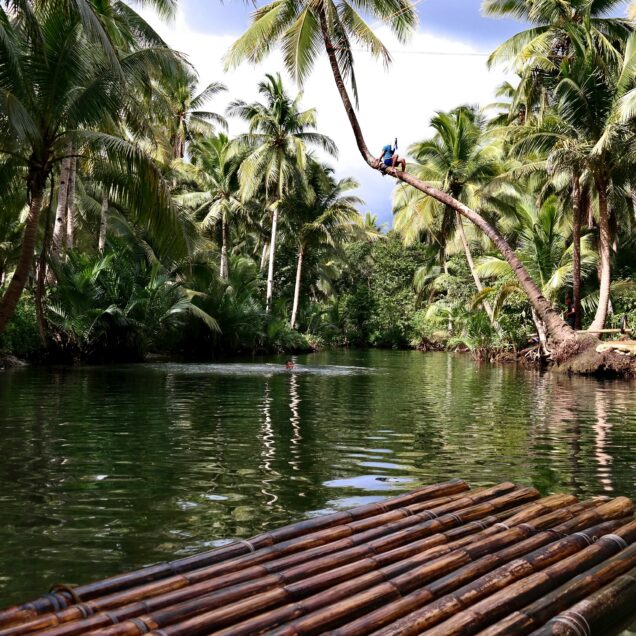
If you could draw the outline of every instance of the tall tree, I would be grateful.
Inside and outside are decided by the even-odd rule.
[[[565,210],[554,194],[537,205],[537,194],[527,193],[516,202],[514,212],[509,219],[504,220],[506,233],[516,237],[517,252],[543,293],[550,301],[555,302],[560,292],[572,282],[574,265],[573,245],[566,242],[569,210]],[[485,256],[480,259],[477,268],[484,277],[499,277],[505,284],[496,291],[492,288],[486,288],[477,298],[495,295],[495,306],[497,313],[511,292],[520,290],[508,263],[498,256]],[[582,241],[581,259],[583,275],[587,276],[595,268],[596,256],[591,248],[590,237],[588,234]],[[539,315],[531,308],[533,318],[541,344],[547,350],[549,346],[547,341],[545,326]]]
[[[300,197],[290,199],[287,204],[293,209],[294,215],[292,220],[293,232],[297,246],[297,261],[293,303],[290,324],[291,329],[296,329],[300,301],[304,262],[308,251],[330,251],[336,249],[347,237],[351,237],[360,226],[356,221],[360,217],[356,206],[362,205],[363,201],[357,197],[348,193],[358,187],[358,183],[352,179],[335,180],[328,169],[313,161],[309,168],[309,193],[303,193]]]
[[[0,302],[0,332],[4,329],[14,310],[31,272],[46,184],[56,166],[71,157],[68,149],[73,147],[73,155],[89,157],[96,168],[109,165],[125,177],[119,182],[119,190],[126,193],[132,204],[154,207],[152,223],[172,223],[177,238],[182,234],[158,169],[136,144],[116,134],[114,123],[127,113],[141,107],[135,96],[149,79],[152,69],[163,69],[166,73],[177,65],[174,55],[169,49],[144,48],[119,56],[113,50],[109,39],[103,40],[86,26],[86,15],[60,3],[37,3],[26,18],[18,12],[2,13],[2,54],[0,58],[0,149],[14,160],[3,165],[14,171],[15,178],[22,176],[28,195],[29,207],[18,261],[10,282]],[[93,25],[92,29],[102,32],[101,27]],[[140,215],[149,213],[140,209]]]
[[[595,198],[597,211],[600,291],[597,311],[591,326],[592,331],[602,329],[607,316],[610,297],[614,216],[612,194],[625,189],[632,162],[630,150],[636,138],[631,127],[622,123],[620,113],[629,90],[634,87],[634,68],[636,64],[636,36],[631,36],[616,66],[600,65],[598,53],[590,34],[584,48],[565,65],[561,66],[554,88],[551,108],[538,117],[532,117],[525,126],[510,131],[517,150],[530,152],[543,151],[552,172],[564,172],[570,175],[575,235],[574,242],[579,243],[582,203],[590,197]]]
[[[438,183],[440,188],[458,200],[474,208],[479,208],[481,192],[501,170],[500,151],[492,144],[484,143],[482,135],[485,122],[481,120],[475,110],[469,107],[460,107],[449,113],[439,112],[431,121],[431,126],[437,133],[430,139],[415,143],[409,149],[409,154],[415,158],[419,165],[415,168],[422,178]],[[456,232],[459,236],[478,293],[483,291],[483,285],[475,268],[474,261],[464,226],[463,218],[452,209],[426,197],[429,201],[433,201],[433,215],[443,218],[441,226],[448,233]],[[492,324],[496,324],[492,307],[488,301],[484,299],[483,306]],[[419,198],[425,198],[419,193]]]
[[[184,65],[178,72],[163,76],[155,89],[156,93],[153,102],[155,112],[159,117],[161,123],[168,121],[167,130],[173,159],[184,159],[187,143],[195,138],[214,134],[216,127],[227,129],[227,122],[223,116],[205,108],[208,102],[220,93],[228,89],[220,82],[209,83],[202,91],[198,92],[198,77],[191,69]]]
[[[231,147],[229,138],[223,134],[193,142],[190,151],[192,163],[183,165],[185,178],[193,177],[194,188],[188,188],[189,191],[177,197],[178,201],[192,209],[199,220],[204,230],[221,226],[221,246],[220,275],[222,279],[227,280],[229,276],[230,227],[236,214],[244,207],[239,198],[238,187],[238,170],[240,166],[240,157],[231,156]]]
[[[276,241],[280,207],[289,188],[305,181],[305,170],[307,166],[307,148],[316,146],[334,157],[337,153],[336,146],[330,138],[315,131],[317,123],[315,109],[300,111],[301,94],[292,100],[285,91],[281,77],[268,74],[258,87],[259,94],[264,98],[264,102],[247,103],[240,100],[232,102],[228,109],[228,115],[242,117],[249,125],[249,133],[237,137],[235,145],[237,152],[245,153],[239,172],[243,200],[251,198],[261,186],[265,189],[271,221],[266,299],[266,308],[269,313],[272,307]]]

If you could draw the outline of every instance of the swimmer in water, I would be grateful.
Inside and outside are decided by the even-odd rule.
[[[285,364],[285,368],[288,369],[294,369],[295,367],[295,365],[292,360],[288,360]]]

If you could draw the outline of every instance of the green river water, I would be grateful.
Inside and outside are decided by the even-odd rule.
[[[91,368],[30,368],[0,374],[0,606],[39,595],[56,582],[80,583],[200,551],[231,538],[251,535],[304,517],[372,501],[431,482],[462,476],[475,486],[509,480],[536,486],[542,493],[569,492],[583,496],[600,494],[636,496],[636,386],[633,382],[572,378],[473,363],[469,356],[371,351],[335,352],[297,357],[298,367],[292,372],[282,369],[282,359],[206,365],[162,364]]]

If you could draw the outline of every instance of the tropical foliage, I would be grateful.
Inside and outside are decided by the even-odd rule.
[[[489,63],[503,65],[518,78],[501,87],[497,105],[462,105],[417,123],[406,174],[389,173],[401,180],[393,193],[394,231],[379,228],[374,214],[361,215],[363,204],[355,181],[335,173],[336,145],[320,129],[319,113],[273,71],[257,83],[258,99],[251,102],[233,96],[225,114],[213,105],[226,87],[218,81],[201,87],[195,70],[159,37],[138,12],[121,0],[71,2],[0,0],[0,348],[27,357],[105,360],[140,359],[152,352],[201,358],[223,353],[289,350],[326,345],[421,346],[466,346],[473,349],[541,347],[548,354],[552,343],[574,335],[562,319],[566,297],[572,296],[573,326],[597,330],[636,321],[636,258],[634,161],[636,144],[636,37],[631,19],[613,17],[621,2],[577,0],[483,0],[485,14],[520,18],[531,25],[495,49]],[[357,3],[292,1],[255,8],[251,26],[228,52],[227,65],[260,60],[280,43],[285,66],[301,86],[323,50],[327,54],[361,153],[372,167],[378,167],[366,147],[348,90],[357,98],[353,49],[362,46],[388,64],[391,56],[364,18],[369,16],[387,25],[401,42],[417,24],[412,1]],[[161,15],[171,16],[175,5],[167,0],[149,2]],[[232,136],[233,119],[245,132]]]

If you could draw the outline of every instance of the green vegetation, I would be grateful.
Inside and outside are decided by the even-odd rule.
[[[541,353],[558,358],[579,348],[580,339],[562,318],[566,295],[573,298],[577,328],[601,329],[636,323],[636,184],[636,37],[631,20],[605,17],[622,2],[483,0],[486,14],[519,17],[533,26],[496,48],[489,63],[506,65],[519,79],[500,88],[501,103],[481,106],[460,105],[431,119],[433,134],[410,145],[407,173],[387,171],[399,180],[393,196],[394,231],[383,233],[373,216],[361,217],[362,202],[353,179],[336,179],[325,158],[338,156],[334,142],[320,132],[318,112],[304,109],[276,73],[258,83],[259,100],[251,104],[234,98],[225,115],[243,120],[247,133],[231,137],[225,117],[208,108],[225,86],[215,82],[200,91],[195,70],[170,49],[134,9],[120,0],[62,3],[55,0],[0,1],[0,350],[35,359],[128,360],[158,352],[193,357],[338,345],[398,347],[443,345],[477,350],[526,348],[536,335]],[[275,2],[255,10],[252,24],[227,55],[228,66],[260,59],[280,41],[288,69],[301,84],[324,49],[361,153],[372,168],[381,169],[367,148],[346,85],[356,94],[352,40],[388,62],[390,54],[351,5],[299,1],[282,5]],[[365,9],[404,41],[417,22],[409,0],[365,3]],[[169,0],[149,2],[166,17],[175,9]]]

